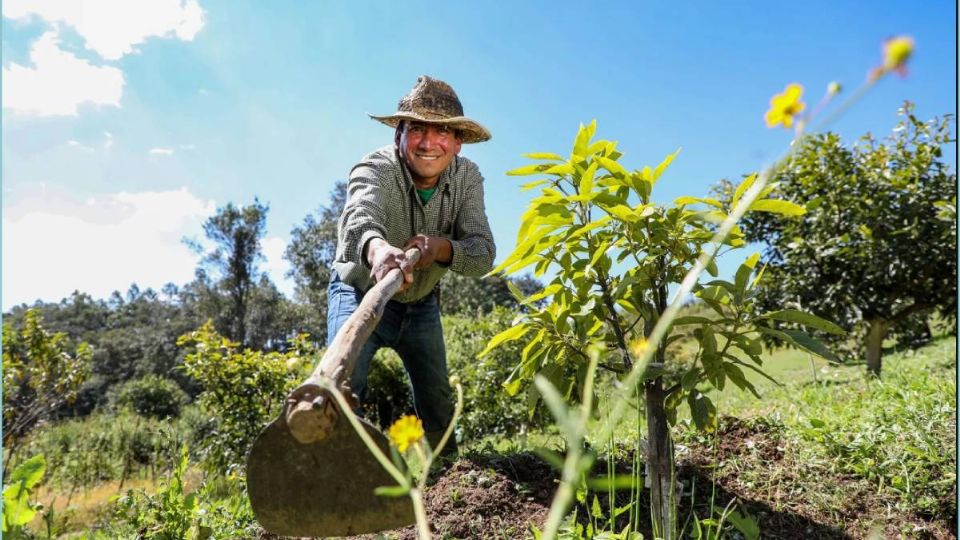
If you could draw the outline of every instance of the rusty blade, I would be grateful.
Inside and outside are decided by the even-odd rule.
[[[395,480],[381,467],[349,423],[342,416],[330,436],[321,442],[302,444],[293,439],[282,415],[263,430],[254,443],[247,460],[247,477],[248,493],[255,516],[263,528],[274,534],[286,536],[343,536],[369,533],[406,526],[416,522],[409,497],[384,497],[373,494],[376,487],[397,485]],[[360,419],[367,431],[383,450],[387,452],[387,440],[381,432],[367,421]]]

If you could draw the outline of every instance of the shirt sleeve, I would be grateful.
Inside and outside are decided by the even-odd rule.
[[[369,159],[359,162],[351,171],[347,188],[347,198],[339,226],[338,241],[344,246],[343,255],[347,262],[351,262],[369,268],[368,262],[362,253],[367,243],[374,238],[385,238],[386,207],[386,195],[384,191],[383,180],[378,176],[376,164]]]
[[[476,166],[471,164],[473,168],[467,176],[469,184],[464,195],[464,202],[455,220],[452,242],[452,254],[450,269],[458,273],[469,276],[481,276],[492,270],[495,257],[495,246],[485,210],[483,182],[483,178]]]

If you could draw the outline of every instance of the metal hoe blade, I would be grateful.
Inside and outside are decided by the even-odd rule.
[[[264,528],[274,534],[288,536],[343,536],[369,533],[406,526],[416,521],[409,497],[386,497],[373,495],[376,487],[396,485],[396,481],[386,473],[348,422],[342,416],[330,436],[321,442],[302,444],[293,438],[282,414],[257,437],[248,457],[247,481],[249,497],[257,520]],[[387,452],[387,440],[381,432],[367,421],[360,419],[367,431],[383,450]]]

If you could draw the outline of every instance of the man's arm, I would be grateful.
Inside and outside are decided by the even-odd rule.
[[[470,183],[467,187],[464,202],[454,224],[453,237],[450,241],[451,245],[450,269],[461,274],[469,276],[482,276],[492,269],[496,251],[492,234],[485,210],[484,199],[483,179],[475,165],[471,163],[474,170],[467,175]]]

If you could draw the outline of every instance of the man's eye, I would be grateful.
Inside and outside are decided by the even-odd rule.
[[[450,131],[448,127],[444,126],[441,126],[437,128],[438,133],[439,133],[444,135],[449,134]]]
[[[409,127],[409,131],[415,133],[420,133],[424,130],[423,126],[417,125],[412,125]]]

